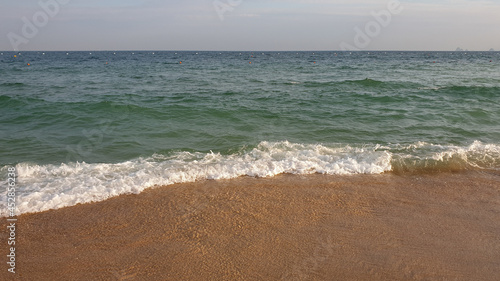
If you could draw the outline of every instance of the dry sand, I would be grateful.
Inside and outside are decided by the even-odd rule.
[[[283,175],[272,178],[240,178],[232,180],[208,181],[154,188],[137,195],[120,196],[106,201],[20,216],[17,231],[17,274],[8,273],[6,263],[0,274],[0,280],[273,280],[500,280],[500,173],[492,171],[475,172],[403,175],[388,174],[380,175],[338,176],[312,175],[305,176]],[[6,261],[8,246],[2,242],[2,255]],[[2,231],[0,241],[7,241],[7,231]],[[2,230],[7,228],[2,218]]]

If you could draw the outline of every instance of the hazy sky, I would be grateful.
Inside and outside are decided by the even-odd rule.
[[[480,1],[466,0],[450,1],[400,0],[401,13],[391,14],[391,18],[383,17],[382,24],[376,22],[373,14],[385,10],[387,16],[389,0],[341,0],[337,1],[313,0],[126,0],[0,0],[0,50],[29,50],[227,50],[340,50],[343,43],[363,50],[454,50],[458,47],[471,50],[500,50],[500,0]],[[39,3],[48,3],[45,9]],[[358,35],[359,31],[363,31],[366,35]]]

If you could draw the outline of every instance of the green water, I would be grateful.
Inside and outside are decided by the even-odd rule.
[[[100,199],[124,193],[137,192],[152,185],[205,179],[231,178],[243,175],[272,176],[281,173],[325,173],[330,174],[381,173],[391,171],[458,169],[500,169],[500,53],[494,52],[268,52],[136,52],[27,52],[20,54],[5,51],[0,57],[0,175],[5,175],[8,165],[14,165],[19,172],[21,198],[28,202],[19,211],[36,211]],[[68,199],[54,199],[53,194],[66,194]]]
[[[500,143],[500,58],[499,53],[400,53],[392,52],[362,53],[304,52],[297,53],[181,52],[119,52],[76,53],[52,52],[44,54],[30,51],[15,58],[8,52],[1,57],[0,75],[1,164],[26,162],[57,163],[76,161],[115,163],[138,157],[178,150],[230,153],[245,146],[254,146],[263,141],[289,141],[295,143],[395,144],[410,144],[418,141],[439,144],[467,145],[476,140],[486,143]]]

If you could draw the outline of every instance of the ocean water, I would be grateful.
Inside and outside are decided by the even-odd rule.
[[[2,52],[0,59],[0,215],[6,215],[8,167],[17,169],[17,213],[36,212],[100,200],[126,193],[136,193],[153,186],[208,179],[225,179],[243,176],[270,177],[282,173],[305,174],[316,173],[335,174],[436,172],[475,169],[500,169],[500,52],[223,52],[124,51],[118,52]]]

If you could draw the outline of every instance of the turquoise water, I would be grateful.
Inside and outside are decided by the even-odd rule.
[[[3,52],[0,56],[0,171],[4,177],[8,166],[16,166],[19,174],[19,191],[24,203],[18,206],[20,212],[37,211],[103,199],[123,193],[138,192],[150,186],[203,179],[231,178],[243,175],[272,176],[281,173],[313,173],[346,174],[461,169],[500,169],[500,52],[186,52],[135,52]]]

